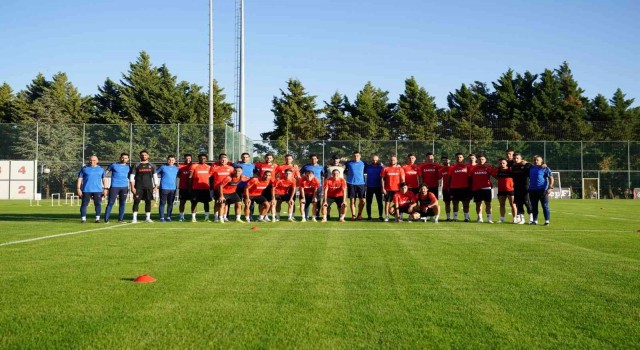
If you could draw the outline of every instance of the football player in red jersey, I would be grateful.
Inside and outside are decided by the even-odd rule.
[[[418,189],[420,182],[419,183],[420,171],[420,166],[416,162],[416,158],[415,154],[409,153],[407,157],[407,163],[402,166],[405,176],[405,182],[408,186],[410,191],[417,195]]]
[[[312,169],[307,169],[303,176],[299,181],[300,195],[300,209],[302,218],[301,221],[306,223],[307,219],[305,215],[308,211],[308,206],[313,205],[312,209],[312,213],[309,219],[316,222],[315,214],[317,211],[318,198],[319,194],[320,183],[319,179],[315,177]]]
[[[416,196],[413,192],[409,191],[409,187],[405,182],[399,184],[400,190],[394,194],[393,199],[394,206],[390,210],[390,214],[396,216],[396,222],[402,222],[402,217],[403,213],[408,213],[410,219],[413,212],[417,205],[416,200]]]
[[[332,170],[332,177],[325,180],[323,192],[324,192],[323,198],[322,213],[323,217],[321,222],[327,222],[327,215],[328,207],[335,202],[339,209],[339,221],[343,223],[346,211],[347,189],[346,180],[340,176],[341,172],[337,169]]]
[[[450,167],[449,175],[450,181],[450,186],[453,204],[453,221],[457,221],[459,207],[459,203],[462,202],[463,206],[464,222],[470,222],[469,211],[469,205],[471,197],[471,193],[469,185],[470,165],[464,162],[464,155],[461,153],[456,153],[456,163]]]
[[[179,164],[178,178],[179,180],[179,220],[180,222],[184,221],[184,216],[185,206],[186,202],[191,200],[192,196],[191,190],[188,183],[191,172],[192,160],[192,154],[184,154],[183,159],[184,159],[184,163]]]
[[[446,220],[447,222],[451,221],[451,204],[452,198],[450,188],[450,161],[447,156],[441,156],[441,166],[439,170],[439,175],[442,180],[442,196],[445,206],[445,210],[447,218]]]
[[[293,169],[289,168],[283,171],[283,175],[275,181],[274,192],[276,203],[275,208],[272,208],[272,212],[277,222],[280,218],[280,214],[282,203],[285,202],[288,204],[288,221],[292,222],[295,221],[293,214],[295,206],[297,183],[293,176]]]
[[[499,166],[495,168],[492,174],[498,181],[498,197],[500,205],[500,223],[505,223],[506,203],[507,198],[512,211],[513,219],[513,223],[517,223],[518,214],[514,199],[514,183],[511,169],[508,165],[508,160],[502,157],[499,161]]]
[[[474,167],[473,167],[470,173],[471,181],[471,187],[476,207],[477,218],[477,222],[482,223],[483,221],[481,210],[482,210],[482,204],[484,203],[487,216],[487,223],[493,223],[492,218],[492,209],[491,205],[492,193],[491,175],[494,169],[490,165],[486,164],[487,158],[483,155],[478,156],[479,163]]]
[[[429,192],[434,193],[437,197],[438,191],[438,185],[440,177],[440,171],[441,165],[435,162],[433,153],[429,152],[426,155],[425,162],[420,165],[420,170],[419,170],[422,182],[422,184],[426,184],[429,188]]]
[[[219,214],[222,201],[219,200],[224,196],[220,190],[220,185],[229,177],[234,173],[234,168],[229,164],[227,154],[220,154],[218,162],[213,162],[210,169],[210,173],[212,180],[213,200],[215,201],[214,208],[214,222],[218,222],[220,220],[229,221],[225,216],[220,217]]]
[[[385,217],[384,222],[389,221],[389,209],[393,201],[393,197],[396,192],[400,190],[399,184],[404,182],[404,172],[401,166],[397,164],[397,156],[390,156],[390,165],[382,169],[380,174],[382,186],[382,190],[385,197]]]
[[[434,223],[437,223],[439,219],[440,207],[437,198],[437,196],[428,190],[428,186],[426,184],[422,184],[419,189],[419,193],[416,197],[416,202],[418,206],[413,215],[414,220],[418,220],[421,218],[426,222],[431,218],[429,217],[434,217]]]
[[[271,178],[273,173],[269,170],[265,170],[260,178],[255,177],[250,180],[245,188],[245,215],[247,222],[252,221],[250,215],[249,209],[252,202],[259,204],[259,216],[257,221],[262,222],[266,221],[265,217],[272,205],[271,200],[266,197],[274,198],[272,182]]]
[[[218,202],[220,203],[219,216],[222,218],[226,218],[228,212],[231,205],[235,205],[236,222],[242,222],[241,217],[241,212],[242,200],[237,192],[238,192],[238,186],[241,182],[250,181],[249,177],[242,175],[242,166],[234,166],[234,171],[230,176],[225,178],[220,184],[218,190],[222,195]],[[226,221],[221,219],[219,222],[223,223]]]

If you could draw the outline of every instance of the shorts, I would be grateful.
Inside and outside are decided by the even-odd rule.
[[[270,184],[264,189],[261,196],[263,196],[267,201],[271,201],[273,199],[272,194],[272,185]]]
[[[153,194],[153,189],[136,189],[136,194],[134,195],[134,199],[146,201],[151,201],[154,199]]]
[[[437,199],[438,196],[438,192],[439,188],[437,187],[428,187],[428,191],[432,193],[436,196]],[[444,190],[443,191],[444,193]]]
[[[264,196],[260,195],[261,196],[253,196],[249,197],[250,201],[251,201],[258,204],[262,204],[266,202],[270,202]]]
[[[111,187],[109,190],[108,196],[109,200],[109,203],[114,203],[117,198],[127,199],[126,198],[127,196],[129,191],[128,187]]]
[[[243,187],[244,188],[237,187],[236,189],[236,193],[240,198],[244,198],[244,192],[245,188]]]
[[[419,192],[419,188],[409,188],[409,191],[417,195]]]
[[[515,191],[499,191],[498,194],[498,196],[514,196]]]
[[[365,189],[365,185],[359,185],[347,184],[347,192],[348,198],[365,198],[366,191]]]
[[[289,193],[280,195],[276,194],[275,197],[276,201],[280,201],[287,202],[290,200],[294,200],[294,202],[296,198],[295,194]]]
[[[433,208],[429,208],[423,207],[424,208],[420,208],[420,213],[421,217],[434,216],[435,216],[435,212],[434,212]]]
[[[192,191],[188,189],[179,189],[179,198],[182,202],[183,201],[191,200],[193,196]]]
[[[304,194],[304,199],[306,203],[313,203],[313,196],[314,198],[313,194]]]
[[[212,198],[217,201],[218,200],[221,198],[219,190],[218,191],[217,189],[212,191],[213,195]]]
[[[408,215],[410,207],[411,206],[402,206],[398,208],[398,211],[401,213],[407,213]]]
[[[342,196],[340,197],[328,197],[326,203],[327,201],[327,207],[329,207],[332,205],[330,204],[336,203],[338,207],[341,207],[344,202],[344,198]]]
[[[228,205],[231,205],[237,203],[242,202],[242,200],[238,194],[236,193],[233,193],[229,194],[224,194],[225,203]]]
[[[197,189],[191,191],[192,197],[191,197],[193,202],[207,203],[211,201],[212,199],[210,190],[206,189]]]
[[[384,196],[384,198],[385,202],[392,202],[394,196],[397,191],[391,191],[387,190],[387,192]]]
[[[448,202],[452,200],[452,197],[451,192],[452,191],[443,189],[442,192],[442,199],[446,202]],[[436,192],[435,192],[433,193],[438,193]]]
[[[474,202],[490,202],[492,198],[492,190],[490,189],[483,189],[475,191],[473,193]]]
[[[467,188],[456,188],[454,189],[450,189],[452,201],[469,201],[471,198],[471,191]]]

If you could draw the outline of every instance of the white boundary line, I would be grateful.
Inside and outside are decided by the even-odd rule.
[[[154,230],[156,231],[164,229],[168,231],[191,230],[220,231],[244,231],[252,229],[249,225],[231,227],[227,226],[223,227],[174,227],[168,227],[165,223],[164,227],[156,227],[152,228],[148,227],[129,227],[122,230],[134,230],[138,231],[147,230]],[[537,229],[518,229],[517,232],[600,232],[623,233],[634,232],[631,230],[618,230],[596,229],[559,229],[547,228],[543,226]],[[442,232],[453,231],[458,232],[461,227],[443,228],[437,228],[432,225],[426,224],[422,224],[423,228],[402,228],[401,231],[414,231],[429,232],[438,231]],[[256,226],[260,230],[291,231],[304,231],[305,227],[309,228],[308,226],[296,228],[287,228]],[[349,228],[345,231],[389,231],[395,228],[391,226],[387,228]],[[332,232],[341,228],[332,226],[327,228],[327,232]],[[322,229],[324,226],[315,226],[314,229]]]
[[[117,225],[86,230],[71,232],[64,233],[46,236],[39,237],[23,240],[0,243],[0,247],[5,246],[17,244],[26,243],[47,239],[60,237],[79,234],[83,233],[92,232],[110,229],[125,226],[131,224],[121,224]]]

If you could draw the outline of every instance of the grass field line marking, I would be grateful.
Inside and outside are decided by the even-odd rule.
[[[552,229],[540,228],[538,229],[522,229],[517,231],[520,232],[594,232],[627,233],[632,231],[630,230],[619,230],[597,229]],[[231,227],[227,226],[223,227],[192,227],[188,228],[184,227],[165,227],[163,228],[169,231],[190,230],[225,231],[245,231],[251,228],[247,226],[241,227],[242,226]],[[446,232],[447,231],[456,231],[460,227],[445,228],[433,228],[431,225],[423,228],[402,228],[402,231],[423,231],[427,232],[432,231]],[[296,231],[304,231],[305,227],[295,228],[260,227],[260,230]],[[345,231],[388,231],[394,229],[391,227],[387,228],[372,228],[368,229],[360,228],[349,228]],[[143,228],[137,227],[128,227],[123,230],[154,230],[156,231],[160,229],[159,227],[150,228],[150,227]],[[332,226],[325,228],[340,230],[344,228]],[[320,229],[323,227],[315,227],[314,228]]]
[[[589,217],[593,217],[597,218],[602,216],[604,215],[600,215],[586,214],[580,212],[564,211],[554,211],[551,213],[560,213],[574,215]],[[629,221],[639,221],[634,219],[606,216],[607,218],[616,220]]]
[[[39,237],[23,240],[0,243],[0,247],[5,246],[23,243],[27,243],[36,241],[41,240],[54,238],[73,235],[84,233],[92,232],[111,229],[118,227],[128,226],[132,224],[120,224],[122,225],[117,225],[106,227],[70,232],[52,235]]]

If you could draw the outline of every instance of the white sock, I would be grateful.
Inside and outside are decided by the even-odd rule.
[[[86,216],[84,216],[82,217],[81,218],[82,221],[86,221]]]
[[[205,216],[205,220],[207,220],[209,218],[210,214],[211,213],[206,213],[204,214]]]
[[[182,219],[184,219],[184,212],[180,212],[179,217]]]
[[[219,215],[218,214],[214,214],[214,220],[218,220],[219,219]],[[208,217],[208,214],[206,214],[206,217]]]
[[[343,213],[341,216],[340,214],[340,219],[344,219],[345,217],[345,216]]]
[[[440,215],[435,215],[434,218],[434,222],[438,222],[439,216]]]
[[[453,216],[453,219],[456,220],[458,219],[458,212],[455,212]]]
[[[151,213],[145,213],[146,219],[150,219],[150,217]]]
[[[250,215],[245,215],[245,219],[248,221],[250,221]]]
[[[488,221],[492,221],[492,214],[487,214],[487,219]]]
[[[470,219],[469,213],[464,213],[464,217],[466,220]]]
[[[192,214],[192,219],[195,219],[196,217],[196,213],[192,213],[191,216]]]
[[[100,220],[100,215],[97,215],[96,218],[96,220]]]
[[[138,213],[137,212],[133,212],[133,220],[137,220],[137,217]]]
[[[260,220],[264,219],[264,216],[263,215],[259,215],[258,218],[258,220]]]
[[[501,216],[500,219],[500,221],[505,221],[505,217]]]

